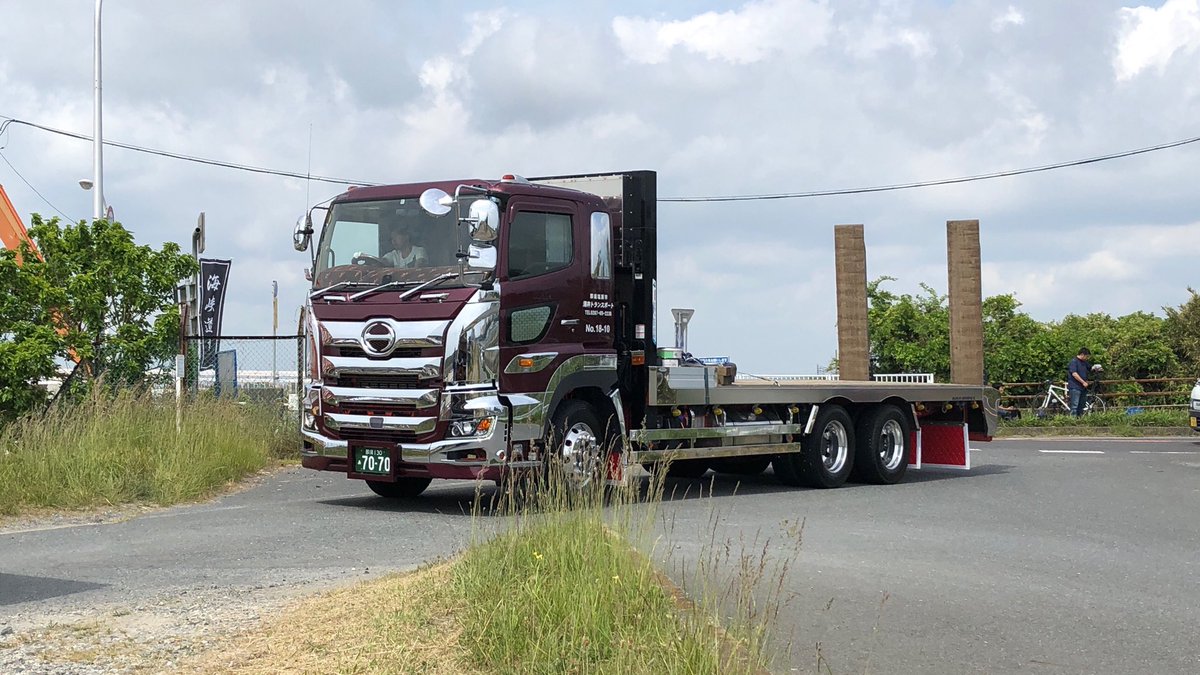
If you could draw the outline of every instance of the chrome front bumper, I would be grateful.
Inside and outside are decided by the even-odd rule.
[[[400,443],[396,446],[400,452],[400,461],[409,464],[438,464],[467,467],[489,467],[504,466],[510,468],[536,467],[537,461],[524,461],[524,457],[514,458],[509,455],[506,439],[508,435],[505,423],[498,420],[487,435],[448,439],[426,444]],[[322,457],[341,460],[348,460],[349,444],[346,440],[331,439],[316,431],[301,429],[303,444],[301,451],[302,457]],[[486,460],[450,458],[451,453],[467,450],[482,450],[486,456]]]

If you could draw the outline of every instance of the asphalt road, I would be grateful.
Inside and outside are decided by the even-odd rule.
[[[742,481],[735,494],[731,483],[717,478],[711,498],[670,506],[675,540],[671,566],[676,570],[706,556],[698,540],[718,521],[719,540],[787,539],[778,523],[803,518],[804,539],[780,595],[787,601],[779,621],[780,639],[792,643],[788,663],[794,672],[870,673],[1198,673],[1200,663],[1200,442],[1186,438],[1167,441],[1018,440],[975,444],[972,472],[920,471],[895,486],[850,486],[832,491],[784,491],[767,476]]]
[[[792,559],[782,590],[778,633],[791,650],[779,665],[782,672],[883,673],[1043,672],[1052,673],[1200,673],[1200,442],[1189,438],[1166,441],[1011,441],[977,444],[972,472],[920,471],[898,486],[850,486],[831,491],[784,489],[769,474],[739,481],[709,476],[710,491],[693,482],[671,482],[678,499],[662,507],[660,559],[682,583],[697,561],[711,557],[710,541],[752,552],[770,537],[769,566]],[[436,483],[420,500],[392,504],[340,476],[290,469],[209,504],[172,508],[111,524],[79,524],[0,532],[0,616],[37,617],[137,601],[166,593],[328,584],[417,565],[460,549],[470,538],[473,483]],[[802,545],[793,557],[788,553],[786,527],[804,521]]]

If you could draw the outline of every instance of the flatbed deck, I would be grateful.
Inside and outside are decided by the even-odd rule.
[[[878,403],[891,399],[900,399],[911,402],[957,402],[993,400],[994,390],[986,386],[942,383],[909,383],[858,381],[798,380],[773,382],[769,381],[742,380],[729,384],[718,384],[715,367],[685,366],[656,368],[651,372],[649,405],[723,405],[746,404],[819,404],[839,399],[855,403]]]

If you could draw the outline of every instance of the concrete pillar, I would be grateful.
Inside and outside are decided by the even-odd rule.
[[[839,376],[841,380],[856,381],[870,380],[866,263],[863,224],[835,225],[835,263],[836,275]]]
[[[949,292],[951,379],[953,383],[980,385],[984,384],[981,271],[981,258],[978,220],[947,221],[948,278]]]

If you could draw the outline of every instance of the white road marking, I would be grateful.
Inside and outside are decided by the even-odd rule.
[[[1194,451],[1130,451],[1130,454],[1150,454],[1181,455],[1191,455],[1200,454],[1200,452]]]
[[[1047,454],[1105,454],[1105,451],[1095,450],[1050,450],[1040,449],[1039,452]]]

